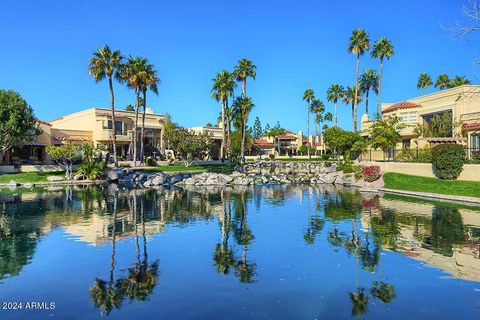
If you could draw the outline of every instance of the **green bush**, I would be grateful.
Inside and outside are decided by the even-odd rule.
[[[329,160],[331,156],[331,154],[326,153],[321,155],[321,159],[325,161]]]
[[[442,144],[436,146],[432,148],[432,161],[433,167],[437,176],[442,179],[449,180],[456,180],[459,176],[463,170],[463,165],[466,161],[465,149],[462,145],[454,144]]]
[[[275,159],[275,155],[273,154],[269,154],[268,158],[269,156],[269,159],[274,160]]]
[[[352,166],[354,177],[357,182],[361,177],[362,179],[362,166],[358,165],[353,165],[355,166]]]
[[[100,161],[93,160],[89,162],[84,162],[78,166],[77,170],[75,171],[78,173],[84,174],[89,180],[95,180],[102,179],[105,175],[105,170],[104,163]]]
[[[153,158],[149,157],[148,157],[145,162],[146,166],[148,166],[152,167],[157,165],[156,161]]]
[[[353,164],[351,160],[347,157],[344,158],[344,159],[338,162],[337,167],[337,171],[341,171],[345,174],[349,173],[353,173]]]
[[[432,154],[431,149],[427,147],[428,148],[418,149],[406,149],[399,151],[396,155],[396,160],[399,160],[405,162],[431,163],[432,161]]]

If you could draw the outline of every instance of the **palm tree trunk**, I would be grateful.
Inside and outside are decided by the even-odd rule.
[[[226,137],[225,118],[225,103],[223,99],[222,100],[222,109],[221,113],[222,129],[222,141],[220,151],[220,155],[222,162],[224,161],[225,157],[225,151]]]
[[[338,126],[337,125],[337,102],[335,102],[334,105],[334,127]]]
[[[242,93],[244,98],[246,98],[246,78],[242,80]]]
[[[310,106],[308,106],[307,109],[307,151],[308,159],[311,159],[309,143],[309,133],[310,117]]]
[[[423,90],[424,88],[424,95],[426,95],[426,93],[427,87],[424,86]]]
[[[247,119],[246,118],[246,114],[242,122],[242,133],[241,150],[241,163],[244,164],[245,162],[245,150],[246,128],[246,123]]]
[[[145,134],[145,126],[146,106],[146,89],[144,89],[143,92],[143,110],[142,121],[141,140],[141,146],[140,161],[142,166],[145,162],[145,158],[144,160],[145,154],[144,154]]]
[[[231,136],[231,116],[230,116],[227,122],[227,156],[230,160],[231,158],[232,153]],[[228,111],[228,99],[226,99],[225,102],[225,107]]]
[[[112,143],[113,147],[114,167],[118,167],[117,153],[116,148],[116,119],[115,114],[114,97],[113,84],[112,77],[109,77],[109,87],[111,96],[111,100],[112,120]]]
[[[381,115],[381,91],[382,87],[383,71],[383,58],[381,58],[380,61],[380,76],[378,85],[377,104],[377,116],[380,117]]]
[[[139,94],[137,91],[136,98],[136,103],[135,120],[133,134],[133,138],[132,136],[133,142],[133,158],[134,162],[133,163],[133,167],[136,167],[137,161],[137,142],[138,138],[137,131],[138,126],[139,108]]]
[[[352,117],[354,133],[357,133],[358,129],[357,131],[357,106],[358,86],[358,76],[360,59],[360,55],[358,53],[357,56],[356,68],[355,87],[355,91],[353,109],[353,113]]]
[[[369,91],[371,90],[367,90],[366,93],[366,102],[365,100],[366,104],[366,114],[368,115],[369,112],[368,107]]]

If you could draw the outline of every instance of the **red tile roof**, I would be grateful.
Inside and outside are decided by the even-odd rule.
[[[468,129],[473,130],[480,129],[480,123],[476,122],[474,123],[464,123],[462,127],[464,128],[462,129],[470,130]]]
[[[53,126],[49,123],[39,119],[35,119],[37,122],[48,126]]]
[[[80,142],[84,141],[88,141],[92,140],[88,137],[78,136],[55,136],[54,138],[58,141],[80,141]]]
[[[404,102],[397,103],[390,106],[383,110],[382,109],[382,113],[392,112],[396,110],[403,109],[417,108],[422,106],[419,104],[413,103],[409,101],[402,101]]]
[[[260,139],[257,139],[253,140],[252,144],[257,146],[266,148],[270,147],[271,148],[273,147],[273,143],[266,141],[268,140]]]

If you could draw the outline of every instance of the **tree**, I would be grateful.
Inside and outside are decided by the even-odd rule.
[[[350,37],[347,51],[356,55],[357,59],[356,64],[356,72],[354,93],[353,108],[354,126],[353,128],[355,133],[357,133],[357,120],[356,122],[357,114],[357,105],[359,101],[357,100],[359,89],[359,70],[360,58],[365,52],[369,50],[370,45],[370,41],[368,33],[363,29],[357,29],[352,32],[352,36]]]
[[[354,87],[350,87],[348,86],[344,92],[344,95],[342,101],[347,104],[351,104],[352,108],[352,122],[355,134],[356,132],[357,134],[356,125],[356,119],[355,102],[359,103],[363,101],[362,100],[360,94]]]
[[[267,123],[263,132],[263,134],[265,134],[269,132],[270,130],[271,129],[269,124]]]
[[[222,143],[220,153],[222,161],[224,160],[225,156],[225,150],[229,148],[226,145],[226,124],[225,113],[228,108],[228,98],[234,96],[234,89],[237,85],[234,79],[233,74],[229,73],[226,69],[216,74],[216,77],[212,79],[213,83],[211,93],[212,91],[212,98],[217,101],[221,101],[222,107],[221,121],[223,130],[222,135]]]
[[[427,88],[431,86],[433,83],[431,78],[429,74],[425,73],[421,73],[419,77],[417,83],[417,89],[422,89],[424,90],[424,94],[426,94],[426,92]]]
[[[380,148],[384,153],[384,161],[385,159],[385,154],[389,149],[394,148],[401,137],[399,132],[404,126],[400,121],[400,117],[392,116],[385,119],[378,118],[373,124],[370,129],[370,143],[373,148]]]
[[[369,111],[368,109],[369,93],[371,89],[378,95],[379,93],[380,78],[376,71],[372,69],[369,69],[364,71],[364,72],[360,77],[360,88],[365,94],[366,114],[368,115]],[[378,111],[378,107],[377,110],[377,114],[379,114]]]
[[[164,133],[164,138],[169,141],[169,146],[174,150],[175,154],[183,160],[186,166],[190,166],[193,161],[202,159],[210,154],[214,145],[211,140],[211,138],[207,133],[195,134],[194,132],[184,128],[177,128]]]
[[[449,84],[449,88],[453,88],[459,86],[471,84],[471,81],[465,78],[467,77],[463,76],[459,76],[457,75],[451,80]]]
[[[315,99],[314,91],[311,89],[306,89],[303,96],[303,100],[307,102],[307,144],[309,143],[310,133],[309,135],[310,123],[310,116],[312,105],[312,103]],[[307,149],[308,156],[309,160],[311,157],[310,153],[310,149],[311,148]]]
[[[437,88],[441,90],[443,90],[447,88],[449,88],[451,81],[448,76],[447,74],[440,74],[437,79],[435,83],[435,88]]]
[[[236,81],[238,81],[242,83],[242,94],[245,99],[247,97],[246,88],[246,82],[248,77],[252,78],[254,81],[256,77],[256,66],[249,60],[245,58],[243,58],[239,60],[237,64],[234,68],[233,75],[234,76]]]
[[[170,143],[169,139],[170,135],[171,132],[178,128],[178,124],[172,121],[171,118],[170,114],[166,113],[165,115],[165,119],[162,124],[163,124],[164,127],[163,132],[163,138],[166,148],[166,149],[170,149]]]
[[[233,101],[232,107],[236,113],[240,114],[241,118],[241,136],[242,134],[241,143],[241,153],[240,155],[242,164],[245,163],[245,151],[246,129],[246,125],[250,111],[254,108],[254,105],[251,98],[244,96],[238,97]]]
[[[161,81],[158,76],[158,71],[155,70],[152,64],[149,64],[147,59],[145,58],[145,64],[141,66],[141,73],[143,81],[142,82],[143,104],[142,126],[141,135],[141,164],[145,164],[145,121],[147,102],[147,91],[149,90],[158,96],[158,85]]]
[[[103,46],[105,47],[99,49],[98,52],[94,52],[92,57],[90,59],[88,74],[93,76],[94,80],[98,82],[108,78],[109,88],[111,97],[112,127],[112,141],[114,160],[115,166],[118,166],[117,152],[116,147],[116,129],[115,106],[115,99],[113,87],[113,78],[120,80],[124,57],[122,55],[119,50],[112,51],[108,45]]]
[[[19,148],[32,141],[42,132],[39,128],[32,109],[20,95],[14,91],[10,90],[0,90],[0,128],[1,148],[3,156],[3,161],[8,163],[8,151],[14,147]]]
[[[47,146],[46,149],[47,153],[60,165],[63,165],[65,168],[65,174],[67,179],[71,181],[73,173],[72,166],[75,161],[81,158],[80,147],[69,142],[65,144],[60,146]]]
[[[263,131],[259,117],[257,116],[255,119],[254,125],[253,128],[253,132],[252,134],[254,139],[258,139],[262,137],[263,135]]]
[[[350,131],[344,130],[338,127],[333,127],[325,130],[323,134],[325,145],[331,150],[332,150],[338,154],[345,156],[347,153],[354,149],[354,147],[359,141],[363,141],[361,136]]]
[[[334,103],[334,115],[333,119],[335,128],[337,125],[337,104],[340,99],[344,96],[344,87],[341,85],[337,84],[333,84],[328,88],[327,93],[327,100]]]
[[[385,57],[388,61],[394,54],[394,48],[390,40],[384,37],[375,42],[372,49],[371,55],[372,59],[379,58],[380,62],[380,73],[378,82],[377,99],[377,115],[381,115],[381,94],[383,75],[383,65]]]
[[[126,105],[125,110],[126,111],[132,112],[135,111],[135,107],[131,104],[127,104],[129,105]]]

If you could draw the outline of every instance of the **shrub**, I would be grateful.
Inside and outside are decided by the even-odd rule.
[[[105,168],[104,163],[100,161],[93,160],[89,162],[84,162],[78,166],[77,170],[75,171],[78,173],[84,174],[88,179],[93,180],[97,180],[103,178],[105,175]]]
[[[275,159],[275,155],[273,154],[269,154],[269,159],[274,160]]]
[[[155,160],[153,158],[149,157],[146,160],[145,164],[147,165],[145,166],[155,166],[157,165]]]
[[[329,160],[331,156],[331,154],[326,153],[321,155],[321,159],[325,161]]]
[[[341,171],[345,174],[349,173],[353,173],[353,168],[352,161],[347,157],[344,158],[344,159],[340,161],[337,165],[337,171]]]
[[[361,177],[362,179],[362,167],[358,165],[356,165],[352,166],[353,169],[353,173],[356,181],[358,181]]]
[[[129,168],[132,166],[128,163],[120,163],[119,166],[121,168]]]
[[[406,149],[402,150],[396,154],[396,160],[399,160],[405,162],[431,163],[432,159],[431,149],[427,147],[428,148],[418,149]]]
[[[372,182],[378,180],[381,176],[381,171],[379,166],[373,165],[371,166],[366,166],[362,167],[362,169],[361,174],[364,180],[368,182]]]
[[[432,162],[436,175],[441,179],[449,180],[453,180],[457,179],[463,170],[463,165],[466,161],[465,150],[462,145],[454,144],[442,144],[436,146],[432,148]]]

